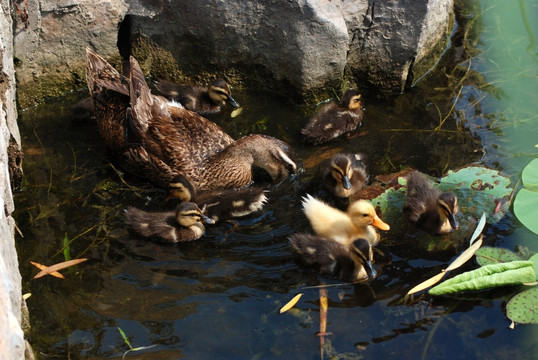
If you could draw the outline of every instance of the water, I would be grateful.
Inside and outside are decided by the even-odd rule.
[[[34,294],[28,301],[33,326],[28,339],[44,359],[118,359],[128,349],[116,327],[123,329],[134,347],[156,345],[152,348],[126,354],[129,359],[216,359],[319,358],[319,290],[303,287],[332,282],[298,266],[286,238],[293,233],[311,230],[300,208],[300,197],[306,193],[320,194],[314,173],[320,159],[340,150],[364,152],[371,177],[411,166],[435,176],[475,161],[503,170],[516,181],[523,166],[535,156],[536,103],[536,49],[528,48],[532,41],[518,6],[483,0],[465,8],[471,29],[464,39],[458,31],[437,69],[407,93],[387,102],[366,98],[366,117],[355,138],[339,140],[322,147],[302,146],[297,133],[315,108],[295,105],[273,94],[260,91],[234,91],[234,96],[243,106],[243,113],[232,119],[229,112],[211,118],[234,137],[250,132],[266,133],[284,139],[294,147],[303,172],[297,178],[269,187],[270,200],[263,212],[240,221],[238,225],[222,224],[210,228],[202,240],[177,246],[162,246],[131,237],[125,229],[122,212],[129,205],[152,209],[159,208],[164,192],[121,172],[107,152],[92,121],[74,118],[69,107],[86,94],[74,94],[22,112],[21,130],[25,151],[25,177],[23,190],[16,195],[17,207],[15,217],[24,237],[17,240],[24,291]],[[348,359],[397,356],[401,358],[531,359],[537,350],[536,326],[520,325],[510,331],[503,306],[520,289],[508,288],[451,298],[418,297],[406,304],[401,299],[410,288],[445,267],[460,249],[432,253],[416,246],[406,234],[388,233],[377,257],[377,266],[383,265],[381,276],[367,285],[343,285],[328,288],[329,306],[326,345],[323,356]],[[536,252],[536,237],[509,215],[497,225],[486,229],[485,244],[513,249],[517,245],[524,245]],[[47,277],[30,281],[36,271],[29,260],[49,265],[64,260],[63,241],[69,241],[70,257],[89,257],[88,261],[64,272],[66,280]],[[282,315],[277,310],[300,291],[305,294],[294,310]],[[523,0],[531,30],[536,34],[536,4]],[[463,44],[473,60],[460,57]],[[431,131],[446,117],[440,131]],[[465,269],[475,268],[473,261]]]

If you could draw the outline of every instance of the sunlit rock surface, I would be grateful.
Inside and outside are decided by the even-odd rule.
[[[332,93],[346,81],[352,86],[382,95],[399,92],[426,71],[435,59],[429,59],[424,66],[419,66],[438,46],[450,31],[453,0],[419,0],[410,2],[359,0],[323,1],[305,0],[282,1],[204,0],[156,0],[152,1],[126,0],[95,1],[91,0],[40,0],[28,2],[28,16],[26,20],[15,12],[15,53],[19,86],[26,91],[19,93],[19,102],[23,108],[45,97],[70,89],[84,87],[84,48],[90,46],[119,66],[118,44],[123,56],[132,52],[139,57],[147,74],[177,80],[197,80],[218,75],[231,79],[233,83],[270,88],[291,96]]]

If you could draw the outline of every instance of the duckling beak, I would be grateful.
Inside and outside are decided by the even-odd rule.
[[[235,108],[239,108],[240,106],[231,95],[229,97],[228,95],[227,101],[231,106]]]
[[[215,224],[215,221],[207,216],[202,214],[201,220],[205,223],[208,224]]]
[[[456,219],[455,214],[450,214],[448,217],[449,222],[451,226],[454,230],[458,230],[459,226],[459,224]]]
[[[344,175],[342,177],[342,185],[345,190],[347,190],[351,189],[351,184],[349,179],[348,176]]]
[[[376,272],[372,265],[371,261],[366,261],[364,265],[364,267],[368,276],[369,279],[374,279],[377,273]]]
[[[374,215],[372,225],[382,230],[386,230],[384,231],[390,230],[390,226],[384,222],[376,215]]]

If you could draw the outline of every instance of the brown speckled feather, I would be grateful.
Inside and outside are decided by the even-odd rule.
[[[296,173],[297,167],[292,158],[292,152],[288,145],[281,141],[271,137],[259,135],[251,135],[235,141],[214,123],[159,96],[152,95],[137,61],[131,57],[130,62],[131,67],[129,82],[121,77],[106,61],[90,50],[87,50],[87,76],[95,107],[97,123],[101,134],[106,143],[118,156],[123,167],[130,172],[144,177],[159,185],[166,187],[175,176],[182,174],[202,190],[244,187],[252,181],[251,166],[257,166],[265,169],[274,180],[280,180],[291,173]],[[100,77],[103,73],[107,74],[105,82]],[[97,70],[107,68],[106,72]],[[108,77],[108,73],[117,75]]]

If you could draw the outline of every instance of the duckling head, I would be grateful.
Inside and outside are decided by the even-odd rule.
[[[373,252],[371,244],[365,239],[361,238],[353,241],[351,248],[353,252],[357,255],[363,264],[363,266],[368,276],[368,278],[372,279],[376,277],[376,272],[372,265],[373,257]]]
[[[196,191],[194,187],[190,181],[182,175],[178,175],[168,184],[168,199],[172,198],[176,198],[182,201],[187,202],[193,200],[196,196]]]
[[[352,166],[351,161],[348,157],[342,154],[338,154],[332,158],[330,163],[331,171],[331,175],[335,180],[338,185],[341,185],[344,190],[350,190],[352,186],[350,180],[353,174]]]
[[[438,209],[440,217],[445,223],[448,219],[449,224],[452,229],[457,230],[459,226],[455,216],[459,210],[457,197],[452,193],[442,193],[438,199]]]
[[[239,105],[231,95],[231,89],[230,85],[223,80],[219,79],[214,81],[209,85],[208,89],[208,93],[211,100],[216,104],[223,105],[227,102],[233,107],[238,109]]]
[[[203,222],[207,224],[214,224],[214,221],[203,214],[205,207],[201,210],[195,203],[191,202],[181,202],[176,209],[176,219],[179,224],[184,227],[190,227],[198,223],[200,224]]]
[[[372,225],[382,230],[390,230],[390,226],[381,220],[376,213],[375,209],[372,204],[364,200],[358,200],[350,205],[348,209],[348,214],[351,218],[353,224],[359,228],[365,228],[370,225]]]
[[[361,108],[362,104],[362,97],[360,93],[358,91],[354,90],[347,90],[342,96],[340,100],[340,106],[347,109],[352,110],[358,109]]]

